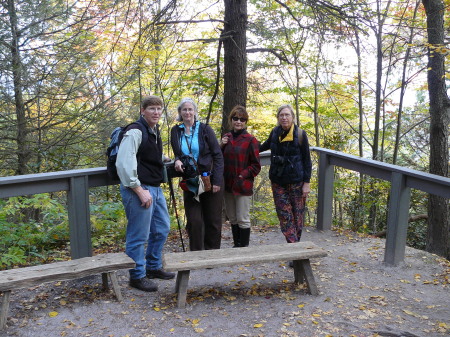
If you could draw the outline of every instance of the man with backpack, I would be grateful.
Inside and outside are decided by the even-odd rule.
[[[140,290],[149,292],[157,290],[157,285],[149,279],[156,278],[168,280],[174,278],[175,274],[167,272],[162,269],[162,250],[170,229],[170,220],[164,195],[160,185],[163,181],[163,163],[162,142],[159,132],[158,123],[162,113],[163,103],[158,96],[147,96],[142,100],[141,115],[140,119],[125,128],[117,155],[116,163],[117,173],[120,179],[120,191],[128,222],[126,234],[126,254],[132,258],[136,264],[135,268],[130,270],[130,286]]]

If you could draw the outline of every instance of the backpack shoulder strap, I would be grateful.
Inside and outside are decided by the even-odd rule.
[[[137,129],[139,129],[142,133],[142,138],[140,146],[139,144],[138,154],[141,149],[141,145],[147,141],[148,139],[149,132],[147,127],[138,120],[129,124],[122,129],[124,130],[123,134],[127,132],[125,131],[128,131],[129,127],[133,125],[137,125]]]
[[[271,141],[272,143],[276,143],[277,139],[277,127],[276,127],[272,129],[272,137]]]
[[[298,128],[298,142],[299,146],[301,146],[303,141],[303,131],[304,133],[303,129]]]

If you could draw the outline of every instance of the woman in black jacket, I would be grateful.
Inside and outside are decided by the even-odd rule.
[[[171,128],[171,144],[175,157],[174,167],[176,171],[181,172],[185,178],[189,171],[194,171],[194,175],[199,174],[209,175],[212,187],[211,191],[202,193],[198,196],[190,191],[183,191],[184,206],[187,220],[186,229],[189,236],[190,251],[200,250],[219,249],[221,244],[223,185],[223,155],[216,137],[211,127],[197,120],[197,106],[191,98],[184,98],[178,106],[178,119],[181,123]]]
[[[310,182],[312,166],[311,161],[308,139],[304,130],[299,129],[294,123],[295,115],[291,105],[284,105],[278,108],[277,113],[278,125],[271,132],[268,138],[260,147],[260,152],[271,149],[271,162],[269,172],[269,179],[271,180],[273,196],[276,210],[280,223],[281,230],[285,237],[288,243],[299,242],[301,237],[304,218],[304,212],[306,199],[310,191]]]

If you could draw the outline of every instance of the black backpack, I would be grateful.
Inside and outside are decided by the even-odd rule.
[[[110,143],[106,151],[107,159],[107,172],[109,176],[112,180],[120,181],[118,174],[117,175],[116,162],[117,156],[119,149],[120,144],[123,138],[123,136],[128,127],[133,124],[137,124],[142,133],[142,141],[140,146],[138,150],[137,156],[139,157],[139,153],[142,145],[146,140],[148,136],[148,130],[144,131],[142,130],[147,128],[139,121],[137,121],[122,127],[116,127],[112,132],[110,138]]]

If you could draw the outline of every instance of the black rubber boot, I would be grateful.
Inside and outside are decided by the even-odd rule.
[[[250,231],[252,230],[249,228],[240,228],[240,247],[248,247],[249,245]]]
[[[236,224],[232,224],[231,226],[233,238],[234,244],[233,248],[240,247],[240,229],[238,225]]]

